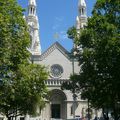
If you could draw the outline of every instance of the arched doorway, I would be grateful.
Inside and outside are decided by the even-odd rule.
[[[55,89],[51,91],[50,101],[51,105],[51,118],[60,119],[65,119],[67,116],[67,106],[66,102],[67,98],[64,92],[58,89]]]

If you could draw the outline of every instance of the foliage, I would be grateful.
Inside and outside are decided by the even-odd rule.
[[[22,107],[23,113],[27,113],[32,114],[37,111],[35,110],[39,108],[41,109],[39,110],[41,110],[45,103],[45,101],[44,101],[47,96],[47,91],[45,83],[46,78],[47,80],[48,73],[46,72],[46,68],[43,66],[35,64],[31,64],[26,66],[24,65],[20,66],[20,70],[19,73],[21,73],[19,77],[20,79],[17,84],[19,85],[17,89],[15,90],[19,93],[16,93],[17,96],[16,97],[19,102],[18,103],[22,101],[23,101],[21,105]],[[17,90],[18,88],[18,92]],[[22,93],[22,97],[21,95]],[[25,103],[24,100],[25,101],[26,101]]]
[[[6,0],[8,1],[1,0],[0,3],[0,37],[0,64],[5,66],[6,64],[10,66],[13,66],[14,63],[14,65],[13,70],[14,68],[16,69],[18,64],[20,64],[26,62],[27,58],[29,57],[29,53],[26,48],[27,47],[29,46],[30,42],[29,38],[28,29],[26,25],[25,20],[23,18],[23,9],[19,6],[17,4],[15,0]],[[23,55],[24,53],[24,57]]]
[[[44,67],[40,65],[29,64],[30,54],[27,49],[28,47],[29,49],[30,42],[30,38],[27,25],[23,17],[23,14],[24,10],[17,4],[16,0],[0,0],[0,111],[9,118],[9,117],[13,117],[18,115],[21,114],[25,114],[27,113],[32,114],[36,113],[36,106],[40,107],[41,108],[44,104],[44,100],[47,92],[46,87],[44,82],[47,78],[48,73],[46,71],[45,67]]]
[[[118,108],[120,101],[120,70],[120,1],[118,0],[97,0],[92,13],[92,17],[88,19],[88,23],[87,27],[80,31],[80,38],[76,40],[76,45],[80,48],[76,50],[77,54],[76,56],[79,60],[80,65],[81,65],[80,69],[80,73],[79,75],[75,75],[76,79],[71,79],[71,84],[76,84],[75,92],[76,91],[80,91],[83,98],[89,99],[90,103],[91,103],[92,107],[99,108],[101,108],[113,111],[113,114],[116,120],[117,120],[120,113],[119,112]],[[71,32],[75,32],[73,31],[71,30]]]
[[[8,81],[4,81],[4,82],[1,87],[2,89],[2,93],[0,96],[2,99],[0,100],[1,104],[0,105],[2,112],[11,117],[11,115],[12,113],[12,117],[23,114],[29,114],[35,115],[40,113],[39,109],[40,111],[41,110],[45,103],[44,100],[45,99],[47,95],[47,90],[44,81],[47,79],[48,73],[46,72],[46,68],[43,66],[35,64],[29,64],[27,65],[22,65],[18,66],[20,67],[16,74],[17,78],[14,78],[11,82],[13,83],[10,83],[9,79]],[[38,111],[36,111],[37,109],[38,109]]]

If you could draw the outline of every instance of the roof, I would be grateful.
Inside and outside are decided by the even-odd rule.
[[[59,42],[55,42],[54,44],[50,46],[47,50],[40,55],[34,55],[33,58],[35,61],[42,61],[43,60],[56,49],[58,49],[64,56],[70,60],[70,54]]]
[[[57,49],[65,56],[69,59],[70,57],[69,58],[69,53],[60,43],[56,42],[51,46],[42,54],[41,55],[40,59],[42,60],[46,57],[56,49]]]

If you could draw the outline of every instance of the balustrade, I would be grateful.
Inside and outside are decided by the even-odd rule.
[[[61,86],[62,84],[63,83],[69,80],[67,79],[49,79],[45,81],[45,84],[48,86]]]

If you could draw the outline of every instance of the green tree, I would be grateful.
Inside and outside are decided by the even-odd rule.
[[[1,96],[0,104],[0,108],[1,112],[9,118],[16,117],[20,115],[24,115],[28,114],[32,115],[36,115],[40,114],[41,109],[44,107],[45,103],[45,99],[48,95],[47,94],[48,92],[46,88],[45,81],[47,79],[48,73],[46,72],[46,68],[43,66],[35,64],[31,64],[23,65],[23,64],[19,66],[19,68],[17,78],[15,78],[10,81],[11,80],[4,81],[4,82],[1,87],[2,88],[0,98]],[[13,83],[10,83],[11,82]]]
[[[82,97],[88,99],[90,102],[92,107],[97,108],[101,108],[104,110],[111,110],[115,119],[116,120],[119,118],[120,114],[120,86],[120,63],[120,11],[120,1],[118,0],[97,0],[97,1],[94,7],[91,18],[88,19],[88,24],[84,29],[80,31],[80,34],[79,39],[76,40],[74,36],[76,45],[81,47],[80,48],[76,50],[77,54],[76,56],[78,59],[81,66],[80,69],[80,74],[71,77],[71,84],[69,85],[68,83],[68,89],[72,88],[69,86],[74,83],[76,86],[75,91],[81,91],[81,93]],[[71,29],[71,35],[73,31]]]
[[[29,62],[30,57],[30,53],[28,52],[27,48],[29,48],[30,42],[30,38],[27,25],[23,17],[23,14],[24,10],[18,5],[16,0],[0,0],[0,52],[0,112],[5,115],[9,118],[14,117],[20,114],[24,115],[28,113],[30,114],[34,114],[36,113],[36,109],[41,108],[43,107],[45,98],[47,93],[46,87],[44,82],[47,78],[48,72],[47,74],[46,70],[44,66],[31,64]]]

